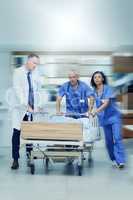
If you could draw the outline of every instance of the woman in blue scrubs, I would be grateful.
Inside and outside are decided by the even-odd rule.
[[[115,94],[112,88],[107,84],[107,80],[106,77],[103,72],[97,71],[92,75],[91,82],[91,84],[94,89],[94,96],[96,103],[96,109],[94,113],[91,114],[95,115],[98,115],[99,120],[101,127],[102,125],[104,130],[105,136],[106,145],[108,152],[109,156],[112,162],[112,164],[120,168],[124,168],[125,164],[125,156],[124,147],[122,141],[121,128],[122,130],[121,117],[120,113],[118,110],[116,103],[116,99]]]

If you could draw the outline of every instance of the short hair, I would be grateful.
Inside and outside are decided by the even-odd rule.
[[[95,87],[96,89],[96,85],[94,81],[94,77],[96,74],[100,74],[101,75],[103,79],[103,83],[104,85],[107,84],[107,77],[105,75],[102,71],[98,71],[94,72],[91,78],[91,83],[92,87]]]
[[[28,59],[35,57],[39,59],[39,56],[37,54],[33,53],[32,53],[28,55]]]
[[[72,69],[68,72],[68,76],[69,75],[72,73],[78,76],[79,76],[79,75],[78,71],[77,71],[73,69]]]

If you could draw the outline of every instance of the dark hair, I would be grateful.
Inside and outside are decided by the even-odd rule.
[[[91,78],[91,83],[92,87],[95,87],[96,89],[96,85],[94,81],[94,77],[96,74],[100,74],[102,76],[103,80],[103,84],[107,84],[107,78],[103,72],[101,71],[97,71],[95,72],[94,72]]]
[[[28,59],[35,57],[38,58],[40,57],[36,54],[32,53],[28,55]]]

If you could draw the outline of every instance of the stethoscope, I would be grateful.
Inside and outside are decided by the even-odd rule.
[[[78,94],[80,93],[76,91],[74,92],[73,93],[73,98],[77,98],[79,101],[81,103],[85,103],[83,92],[81,90],[81,94]],[[67,90],[66,94],[69,96],[70,95],[70,91],[69,93],[71,87],[71,83],[69,82],[67,88],[66,92]],[[80,83],[78,80],[78,88],[80,84]],[[79,99],[80,95],[81,96],[80,101]],[[74,90],[73,89],[73,91],[74,91]]]
[[[81,90],[81,95],[79,92],[75,91],[75,93],[73,90],[72,99],[70,96],[70,92],[71,84],[69,81],[67,88],[66,93],[68,97],[68,98],[71,102],[72,105],[74,105],[72,106],[76,108],[79,107],[81,114],[82,112],[83,107],[85,103],[85,101],[84,96],[82,91]],[[78,80],[78,85],[79,87],[80,83]]]
[[[103,99],[104,95],[105,88],[103,84],[103,88],[100,94],[99,95],[96,89],[95,88],[96,101],[100,102],[98,103],[103,103],[104,99],[103,101],[104,97]]]
[[[98,103],[103,104],[104,102],[104,98],[105,90],[105,86],[103,84],[103,89],[101,93],[102,94],[97,94],[99,93],[95,90],[96,97],[96,101],[98,101]]]

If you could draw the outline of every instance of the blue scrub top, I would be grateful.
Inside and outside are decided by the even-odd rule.
[[[67,82],[65,83],[60,87],[58,95],[62,97],[65,96],[66,96],[66,112],[68,113],[72,113],[79,114],[84,113],[88,111],[88,98],[91,96],[93,96],[93,92],[92,91],[89,87],[88,85],[81,81],[78,81],[78,85],[77,89],[75,89],[72,87],[70,82]]]
[[[109,99],[109,105],[105,108],[106,109],[98,114],[98,115],[100,123],[100,125],[104,126],[105,125],[116,123],[116,122],[119,123],[120,119],[120,113],[118,109],[118,107],[116,103],[116,98],[115,93],[112,87],[108,86],[109,85],[104,85],[102,94],[100,95],[97,94],[96,90],[94,90],[94,97],[96,101],[96,106],[97,108],[101,106],[102,104],[102,100]]]

